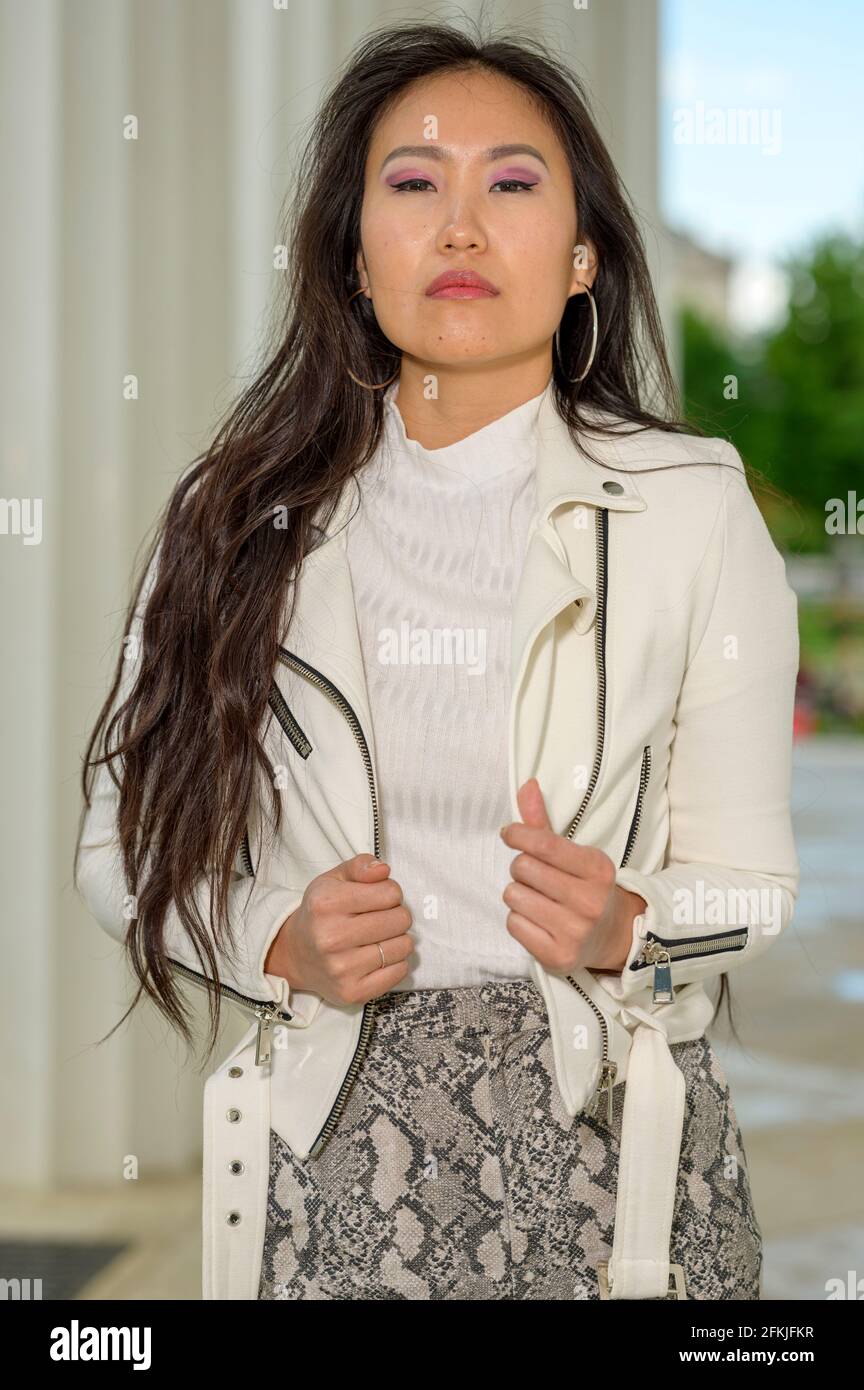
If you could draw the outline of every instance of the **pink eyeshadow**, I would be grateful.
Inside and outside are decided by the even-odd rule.
[[[535,182],[539,180],[540,176],[539,172],[528,168],[508,168],[505,170],[497,173],[495,181],[502,179],[516,179],[523,180],[527,182]]]
[[[387,184],[392,185],[411,179],[430,179],[430,174],[417,171],[412,171],[399,171],[397,174],[389,175],[386,180]]]

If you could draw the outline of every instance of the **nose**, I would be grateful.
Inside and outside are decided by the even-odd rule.
[[[485,250],[487,245],[486,234],[480,217],[473,200],[466,194],[454,194],[436,240],[438,251],[458,251],[468,249],[479,251]]]
[[[480,241],[470,232],[460,228],[450,227],[444,234],[439,243],[439,249],[446,250],[480,249]]]

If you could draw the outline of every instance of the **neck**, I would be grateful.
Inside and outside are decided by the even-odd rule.
[[[492,363],[484,367],[444,366],[403,355],[400,376],[397,383],[397,404],[408,437],[427,449],[441,448],[457,442],[540,394],[549,382],[552,369],[549,351],[523,360],[517,359],[506,364]],[[430,377],[435,382],[435,399],[427,399]]]

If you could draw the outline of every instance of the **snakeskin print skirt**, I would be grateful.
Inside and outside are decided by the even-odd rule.
[[[625,1081],[615,1087],[611,1128],[603,1105],[597,1118],[566,1114],[558,1089],[544,999],[533,979],[513,979],[460,988],[392,992],[379,998],[371,1041],[336,1129],[317,1158],[303,1161],[271,1130],[268,1204],[259,1299],[413,1300],[600,1299],[596,1264],[610,1258]],[[762,1241],[751,1195],[743,1144],[724,1071],[705,1037],[671,1045],[672,1056],[686,1079],[686,1106],[669,1257],[683,1266],[688,1298],[704,1300],[760,1299]]]

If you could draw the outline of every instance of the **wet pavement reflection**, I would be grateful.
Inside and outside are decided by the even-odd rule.
[[[728,1075],[750,1165],[750,1177],[765,1246],[764,1299],[825,1300],[828,1280],[864,1279],[864,962],[864,740],[813,738],[795,746],[793,794],[796,839],[801,865],[801,888],[794,921],[779,941],[741,972],[729,971],[735,1023],[744,1047],[730,1039],[725,1008],[709,1035]]]

